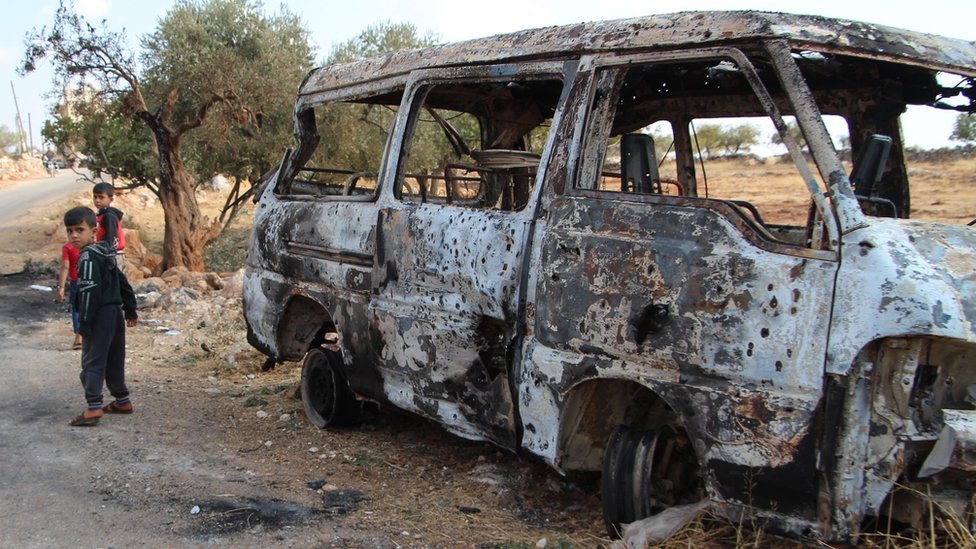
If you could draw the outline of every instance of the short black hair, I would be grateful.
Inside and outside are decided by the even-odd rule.
[[[114,197],[114,187],[109,183],[103,182],[99,182],[94,185],[92,189],[92,194],[99,193],[103,193],[110,197]]]
[[[87,207],[79,206],[69,210],[64,214],[63,221],[65,227],[85,224],[92,228],[97,227],[97,218],[95,213]]]

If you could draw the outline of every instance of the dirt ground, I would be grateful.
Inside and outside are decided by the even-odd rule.
[[[28,288],[32,284],[56,287],[55,271],[43,268],[56,262],[62,241],[59,215],[70,206],[89,203],[83,188],[78,195],[43,212],[33,212],[22,226],[0,228],[0,272],[19,272],[29,257],[31,267],[26,273],[0,276],[0,357],[6,373],[0,391],[0,521],[0,546],[181,546],[208,544],[241,547],[456,547],[505,548],[610,546],[602,523],[597,476],[562,477],[544,466],[485,444],[458,439],[426,420],[388,410],[371,410],[360,428],[320,431],[304,420],[301,401],[294,397],[301,365],[288,362],[267,373],[259,371],[263,358],[247,346],[239,298],[202,296],[186,308],[142,310],[140,325],[128,332],[127,373],[137,412],[131,416],[106,416],[95,429],[70,428],[67,423],[84,405],[77,377],[81,352],[70,350],[70,320],[51,293]],[[976,215],[976,160],[965,160],[951,166],[921,165],[911,167],[920,191],[915,203],[935,218],[964,223]],[[152,250],[162,233],[162,212],[134,196],[117,201]],[[796,190],[789,165],[763,165],[762,199],[772,208],[783,205]],[[687,538],[687,546],[720,547],[743,543],[732,528],[716,529],[707,535]],[[743,181],[741,165],[727,164],[726,179]],[[222,201],[216,194],[203,196],[204,207],[212,213]],[[719,182],[724,163],[718,163],[713,172]]]
[[[58,213],[87,199],[82,193],[45,213],[34,212],[23,226],[0,229],[0,252],[11,260],[31,258],[29,273],[0,276],[0,355],[6,378],[0,386],[0,464],[0,520],[0,546],[184,546],[204,543],[240,547],[536,547],[544,538],[548,547],[593,547],[609,544],[602,522],[596,477],[564,479],[547,468],[487,444],[459,439],[423,419],[387,410],[370,410],[360,428],[322,431],[305,421],[300,400],[293,397],[300,375],[300,363],[286,363],[267,373],[259,371],[264,358],[247,346],[239,298],[204,296],[187,308],[140,310],[141,324],[127,333],[127,375],[137,411],[131,416],[107,416],[93,429],[70,428],[67,423],[85,405],[78,379],[80,351],[70,351],[70,321],[63,305],[55,304],[52,293],[28,288],[32,285],[56,287],[54,264],[61,243]],[[157,214],[124,200],[122,206],[143,231]]]

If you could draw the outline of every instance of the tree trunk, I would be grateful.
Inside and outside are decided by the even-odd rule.
[[[159,150],[160,173],[159,198],[164,211],[165,228],[164,232],[162,270],[182,265],[192,271],[203,271],[205,267],[203,257],[203,250],[206,243],[219,233],[219,223],[212,223],[201,214],[196,198],[193,180],[187,172],[181,158],[179,147],[179,136],[175,136],[164,128],[160,128],[156,133]]]

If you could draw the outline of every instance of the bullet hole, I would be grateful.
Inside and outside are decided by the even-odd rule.
[[[781,361],[776,361],[775,364],[775,368],[777,372],[781,372],[782,370],[783,365]]]
[[[794,289],[792,293],[793,299],[794,303],[795,302],[799,301],[801,295],[799,289]]]
[[[550,277],[552,281],[554,281],[555,282],[560,280],[560,278],[558,274],[557,273],[553,273]]]
[[[771,282],[767,287],[768,291],[772,291],[774,290],[774,286]]]
[[[769,329],[767,328],[762,328],[760,333],[761,335],[761,337],[766,338],[769,336]]]
[[[647,268],[647,275],[653,275],[654,271],[654,265],[649,265]]]
[[[790,309],[790,313],[791,315],[795,315],[797,312],[797,308],[795,307],[791,307]]]
[[[792,353],[793,355],[792,349],[787,349],[786,352],[788,358],[792,358]]]
[[[778,305],[778,301],[776,297],[774,296],[770,301],[769,303],[770,307],[775,309]]]
[[[750,357],[753,356],[753,350],[754,346],[753,343],[750,342],[748,345],[747,351],[746,355]]]

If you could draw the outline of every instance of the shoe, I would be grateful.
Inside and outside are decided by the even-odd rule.
[[[119,404],[116,400],[101,408],[104,413],[117,414],[132,414],[134,410],[131,402],[124,404]]]
[[[70,426],[83,427],[94,426],[98,424],[103,414],[101,410],[91,411],[86,410],[86,411],[74,418],[69,424]]]
[[[82,343],[80,342],[74,342],[71,348],[73,350],[81,350],[82,348]]]

